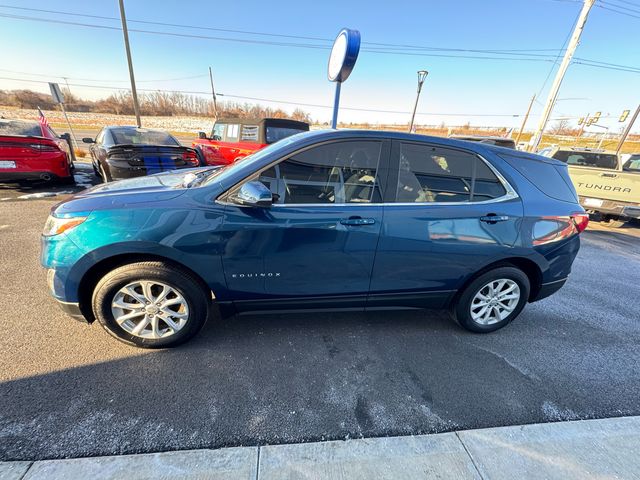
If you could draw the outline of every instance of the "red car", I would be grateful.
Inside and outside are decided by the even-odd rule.
[[[59,136],[48,126],[43,126],[38,122],[0,119],[0,182],[14,182],[28,180],[58,181],[62,183],[74,183],[73,168],[73,155],[69,143],[69,137]]]
[[[196,150],[202,165],[223,165],[230,164],[250,154],[282,139],[298,133],[309,131],[309,123],[286,119],[269,118],[261,119],[217,119],[209,138],[204,132],[199,132],[199,138],[192,143],[192,147]]]

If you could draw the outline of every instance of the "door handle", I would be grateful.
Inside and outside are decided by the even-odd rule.
[[[491,214],[484,216],[480,217],[480,221],[485,222],[489,224],[494,224],[499,222],[508,221],[509,217],[505,215],[502,215]]]
[[[375,224],[375,219],[371,218],[351,217],[349,218],[340,220],[340,223],[344,225],[352,226],[356,226],[371,225]]]
[[[599,176],[602,177],[616,178],[617,176],[617,174],[611,173],[600,173]]]

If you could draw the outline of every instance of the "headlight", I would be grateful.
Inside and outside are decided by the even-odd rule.
[[[43,232],[43,236],[51,236],[58,235],[75,227],[85,221],[87,217],[84,216],[82,217],[58,218],[50,215],[47,220]]]

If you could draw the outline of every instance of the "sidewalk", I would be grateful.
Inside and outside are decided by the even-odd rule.
[[[381,438],[258,447],[243,447],[214,450],[197,450],[151,454],[28,462],[0,462],[0,480],[113,479],[244,479],[417,479],[440,478],[463,479],[584,479],[593,478],[640,479],[640,417],[618,418],[483,429],[422,436]]]

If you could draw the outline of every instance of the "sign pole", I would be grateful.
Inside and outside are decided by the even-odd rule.
[[[328,80],[336,83],[331,129],[336,129],[338,116],[341,89],[341,85],[349,77],[358,57],[360,45],[360,31],[343,28],[338,34],[334,42],[330,55],[328,65]]]
[[[59,104],[64,115],[69,128],[71,133],[71,137],[75,146],[74,148],[78,148],[78,144],[76,136],[74,131],[68,118],[66,110],[64,106],[64,103]]]
[[[60,105],[62,111],[68,125],[70,131],[71,137],[71,142],[70,146],[72,149],[78,147],[78,145],[76,137],[68,117],[64,104],[65,100],[64,95],[61,90],[58,84],[49,82],[48,84],[51,92],[52,98],[56,103]],[[73,146],[75,142],[75,147]]]
[[[341,82],[336,82],[335,97],[334,101],[333,114],[332,122],[331,126],[332,130],[337,128],[337,122],[339,106],[341,89]]]

